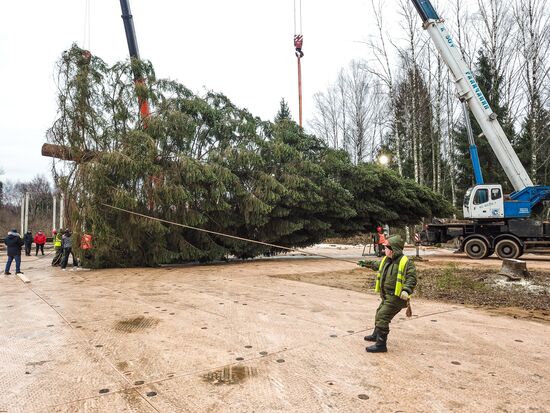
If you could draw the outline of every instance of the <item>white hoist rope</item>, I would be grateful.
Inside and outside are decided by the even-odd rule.
[[[91,13],[90,0],[86,0],[85,7],[84,18],[83,31],[82,48],[85,50],[91,50]]]
[[[299,25],[298,29],[299,29],[297,32],[297,13],[296,0],[294,0],[294,35],[301,34],[302,34],[302,4],[301,0],[297,0],[299,1],[298,10]]]

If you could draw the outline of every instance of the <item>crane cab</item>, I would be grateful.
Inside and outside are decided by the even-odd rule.
[[[477,219],[500,219],[504,218],[504,197],[501,185],[495,184],[491,184],[487,185],[478,185],[468,189],[464,197],[463,210],[464,218]]]

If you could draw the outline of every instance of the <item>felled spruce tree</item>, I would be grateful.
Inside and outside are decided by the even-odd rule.
[[[153,266],[163,263],[216,260],[232,256],[243,258],[278,253],[282,250],[158,222],[107,208],[106,204],[194,227],[289,247],[305,247],[330,236],[347,236],[370,230],[378,223],[401,224],[417,223],[422,217],[450,214],[450,205],[426,188],[401,179],[390,171],[370,165],[353,166],[345,152],[330,149],[314,136],[306,134],[289,116],[280,117],[274,123],[266,122],[235,106],[223,95],[212,92],[200,98],[175,81],[157,80],[151,65],[146,62],[127,62],[108,67],[103,61],[74,46],[59,60],[59,116],[48,133],[49,142],[69,147],[72,153],[87,154],[77,163],[57,162],[54,166],[56,180],[69,199],[70,224],[77,237],[84,232],[94,234],[93,254],[87,256],[87,265],[95,267],[130,266]],[[141,119],[137,110],[137,95],[151,102],[153,112],[147,119]],[[146,81],[136,90],[133,81],[131,65],[138,65]]]

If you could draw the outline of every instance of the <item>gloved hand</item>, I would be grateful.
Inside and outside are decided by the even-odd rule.
[[[400,295],[400,298],[403,300],[408,300],[409,298],[409,294],[408,292],[403,290]]]
[[[357,265],[359,265],[361,267],[366,267],[367,265],[365,260],[362,260],[358,261]]]

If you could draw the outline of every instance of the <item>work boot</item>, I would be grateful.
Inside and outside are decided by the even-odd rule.
[[[370,341],[375,342],[377,339],[378,333],[378,329],[375,327],[373,331],[370,335],[365,336],[364,339],[366,341]]]
[[[4,272],[4,275],[11,275],[11,272]]]
[[[386,347],[388,333],[384,332],[378,331],[377,339],[375,344],[366,348],[367,353],[368,352],[374,353],[383,352],[387,352],[387,345]]]
[[[23,272],[19,271],[15,273],[17,274],[15,275],[21,274],[25,274]]]

